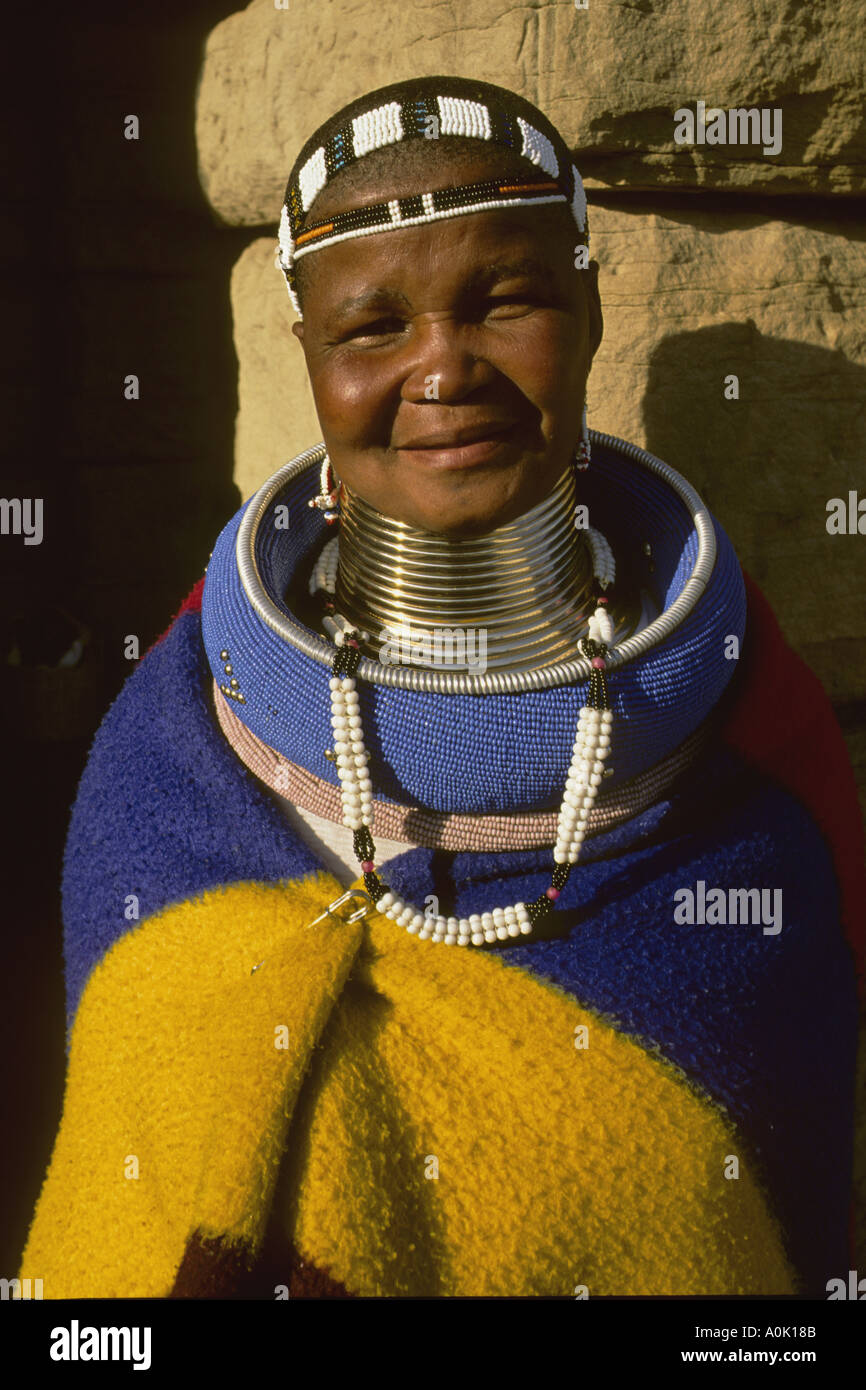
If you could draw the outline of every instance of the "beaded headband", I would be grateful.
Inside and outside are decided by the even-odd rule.
[[[384,89],[370,98],[394,93],[395,99],[377,104],[350,119],[339,113],[308,141],[290,175],[280,221],[277,267],[284,273],[291,302],[302,319],[294,267],[299,257],[338,241],[490,209],[563,202],[569,206],[582,242],[589,248],[586,199],[582,181],[563,138],[539,111],[536,126],[519,113],[517,99],[503,88],[444,77]],[[435,139],[442,135],[489,141],[523,157],[545,176],[506,177],[427,191],[373,205],[349,209],[304,228],[305,215],[320,192],[336,173],[377,149],[411,139]],[[484,95],[484,101],[453,94],[457,91]],[[440,90],[430,91],[431,80]]]

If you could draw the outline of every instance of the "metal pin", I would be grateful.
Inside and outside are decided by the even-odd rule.
[[[307,926],[306,930],[322,921],[329,915],[346,924],[351,923],[366,916],[369,908],[373,906],[373,900],[365,891],[357,888],[353,888],[348,890],[330,904],[323,913]],[[348,900],[357,897],[365,900],[363,905],[347,916],[333,912],[332,909],[337,908]]]
[[[329,915],[344,923],[348,924],[365,917],[369,908],[373,906],[373,900],[365,890],[354,888],[348,890],[330,904],[323,913],[307,926],[306,930],[322,921]],[[364,900],[363,905],[347,916],[332,912],[332,909],[339,907],[348,900],[355,898],[360,898]],[[262,960],[252,968],[250,973],[254,974],[266,961]]]

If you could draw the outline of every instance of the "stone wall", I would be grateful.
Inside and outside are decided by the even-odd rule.
[[[311,132],[339,106],[364,92],[406,77],[446,73],[499,83],[537,103],[576,151],[587,189],[767,191],[850,195],[866,191],[866,128],[863,121],[864,44],[859,0],[811,3],[800,0],[687,0],[590,0],[586,11],[569,0],[538,0],[518,7],[499,0],[453,0],[447,5],[404,4],[389,0],[287,0],[283,10],[271,0],[257,0],[226,20],[211,34],[198,104],[197,131],[204,188],[219,214],[233,224],[260,225],[273,220],[273,196],[283,188],[294,155]],[[714,145],[679,147],[673,142],[673,111],[700,101],[722,108],[760,106],[782,109],[784,138],[780,155],[767,159],[760,149]]]

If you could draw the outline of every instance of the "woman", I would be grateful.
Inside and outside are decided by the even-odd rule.
[[[824,692],[783,640],[760,592],[744,578],[726,535],[682,477],[635,446],[585,430],[586,383],[603,328],[582,185],[562,138],[536,107],[492,85],[441,76],[382,88],[342,109],[307,141],[289,177],[279,248],[324,441],[283,468],[240,510],[218,538],[206,575],[120,694],[96,737],[71,820],[64,884],[70,1035],[65,1111],[20,1274],[44,1279],[44,1296],[812,1294],[848,1269],[856,1006],[854,959],[863,925],[862,841],[850,767]]]

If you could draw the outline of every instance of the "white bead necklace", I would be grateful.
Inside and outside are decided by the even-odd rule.
[[[352,830],[365,881],[377,910],[419,938],[459,945],[479,945],[531,933],[536,920],[548,913],[558,898],[572,866],[577,862],[586,832],[586,824],[604,774],[604,764],[610,752],[613,715],[607,700],[604,656],[612,644],[613,624],[602,595],[581,644],[593,667],[588,704],[580,709],[570,766],[558,818],[553,857],[555,865],[551,887],[531,905],[520,902],[463,918],[420,912],[382,884],[375,871],[371,833],[373,793],[354,674],[339,674],[336,667],[355,666],[360,655],[354,630],[335,631],[335,673],[329,680],[334,759],[340,784],[343,825]],[[615,563],[610,546],[599,531],[587,527],[586,535],[598,587],[605,590],[615,579]],[[334,594],[338,559],[336,537],[323,548],[310,581],[310,593],[321,590]]]

